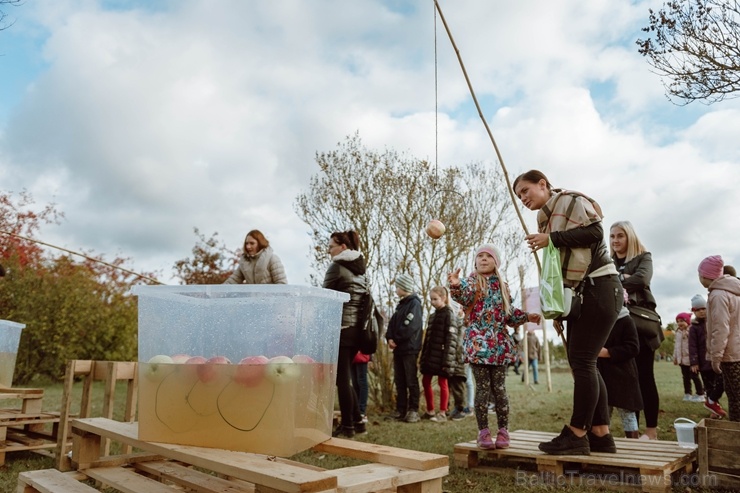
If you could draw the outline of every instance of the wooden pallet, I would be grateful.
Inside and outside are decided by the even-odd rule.
[[[24,493],[65,493],[98,491],[78,480],[93,480],[98,484],[124,492],[149,493],[173,493],[185,490],[203,493],[301,493],[324,492],[359,493],[378,492],[423,493],[442,493],[442,480],[449,472],[448,456],[333,438],[314,447],[313,451],[367,461],[361,465],[329,470],[278,457],[208,448],[138,441],[138,423],[124,423],[102,418],[90,418],[72,421],[74,440],[72,462],[79,470],[73,474],[52,470],[33,471],[19,474],[17,491]],[[103,437],[127,444],[143,452],[116,456],[101,456],[100,443]]]
[[[42,413],[43,389],[26,389],[1,387],[0,392],[0,401],[20,401],[20,407],[6,408],[0,409],[0,465],[4,465],[7,453],[22,451],[31,451],[49,455],[56,446],[56,431],[60,418],[58,413]]]
[[[615,439],[618,450],[617,454],[593,453],[588,456],[558,456],[545,454],[538,449],[538,444],[556,437],[555,433],[521,430],[511,432],[511,446],[507,449],[487,450],[479,449],[474,441],[456,444],[454,448],[454,459],[457,466],[481,471],[514,475],[522,485],[555,484],[561,486],[569,484],[612,489],[668,493],[677,481],[687,481],[687,476],[692,472],[697,453],[695,448],[681,448],[677,442],[655,440],[649,441],[619,438]]]

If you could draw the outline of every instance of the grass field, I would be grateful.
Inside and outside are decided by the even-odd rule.
[[[382,419],[387,410],[370,408],[368,434],[361,436],[358,440],[448,455],[450,459],[450,474],[444,481],[444,491],[452,493],[463,492],[468,493],[548,491],[554,490],[553,486],[516,484],[514,478],[477,473],[456,467],[453,462],[453,446],[457,443],[474,439],[478,433],[474,417],[456,422],[437,423],[426,421],[414,424],[408,424]],[[511,411],[510,418],[510,430],[525,429],[558,432],[569,417],[572,397],[572,380],[569,372],[561,370],[552,374],[553,392],[548,392],[543,368],[540,370],[540,385],[526,387],[512,371],[507,380]],[[659,419],[659,438],[663,440],[676,440],[673,422],[677,417],[685,417],[697,421],[709,415],[699,403],[682,402],[683,392],[679,368],[670,363],[660,362],[655,365],[656,376],[661,398],[661,411]],[[0,493],[12,493],[16,491],[16,476],[21,471],[53,467],[52,459],[29,453],[17,453],[9,455],[0,475]],[[352,461],[314,452],[305,452],[296,456],[298,460],[330,469],[352,465]],[[58,410],[61,397],[61,384],[45,387],[45,410]],[[709,491],[676,486],[673,490],[678,493]],[[613,432],[616,436],[622,436],[621,426],[615,416]],[[596,490],[569,486],[568,491],[583,492]],[[491,415],[491,424],[495,427],[495,415]],[[125,401],[122,395],[116,402]]]

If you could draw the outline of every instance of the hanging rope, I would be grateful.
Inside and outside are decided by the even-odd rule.
[[[482,111],[466,69],[459,50],[456,44],[440,6],[438,0],[434,0],[435,9],[441,19],[456,55],[468,87],[470,93],[478,113],[493,146],[507,184],[507,188],[515,210],[526,235],[530,234],[520,210],[517,204],[517,198],[514,194],[506,166],[497,144]],[[562,324],[556,320],[553,323],[556,331],[561,338],[565,348],[567,347]],[[537,266],[538,274],[541,274],[541,264],[539,259],[535,252],[532,252]],[[435,17],[435,92],[436,90],[436,15]]]
[[[28,241],[66,252],[75,255],[79,256],[91,261],[102,264],[107,266],[127,273],[137,277],[151,282],[157,284],[164,284],[158,280],[132,271],[124,268],[84,254],[61,247],[38,240],[30,238],[17,234],[0,230],[0,234],[16,237],[26,241]]]

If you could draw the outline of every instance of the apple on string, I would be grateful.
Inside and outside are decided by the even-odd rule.
[[[428,223],[425,230],[427,235],[433,239],[439,239],[444,234],[446,229],[444,224],[440,221],[436,219],[431,219]]]

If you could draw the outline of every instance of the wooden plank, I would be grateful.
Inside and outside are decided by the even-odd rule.
[[[169,481],[190,490],[200,493],[254,493],[254,485],[243,483],[237,483],[192,469],[171,461],[151,461],[134,464],[135,469],[165,481]]]
[[[336,438],[332,438],[313,447],[313,451],[322,452],[384,464],[418,470],[428,470],[449,466],[449,458],[445,455],[422,452],[375,444]]]
[[[330,471],[338,477],[338,491],[345,493],[360,493],[373,492],[381,490],[394,490],[400,487],[423,483],[442,478],[449,473],[449,467],[444,467],[428,470],[416,470],[400,469],[395,466],[376,463],[370,463],[362,465],[347,467]]]
[[[124,423],[102,418],[75,419],[72,423],[73,433],[82,435],[88,433],[107,437],[139,448],[216,472],[287,493],[321,491],[336,488],[338,478],[327,473],[297,467],[271,460],[269,456],[209,448],[148,442],[138,439],[138,423]]]
[[[81,471],[89,477],[98,481],[104,485],[109,486],[124,493],[174,493],[175,490],[171,487],[156,480],[148,478],[142,475],[138,474],[133,470],[121,467],[104,467],[98,468],[88,469]]]
[[[43,396],[44,390],[41,388],[14,388],[0,387],[0,399],[18,399],[31,398]]]
[[[97,493],[98,490],[79,482],[73,477],[54,469],[21,472],[18,476],[19,488],[19,492],[26,493],[38,492],[39,493]],[[25,486],[32,488],[32,489],[25,488]]]

